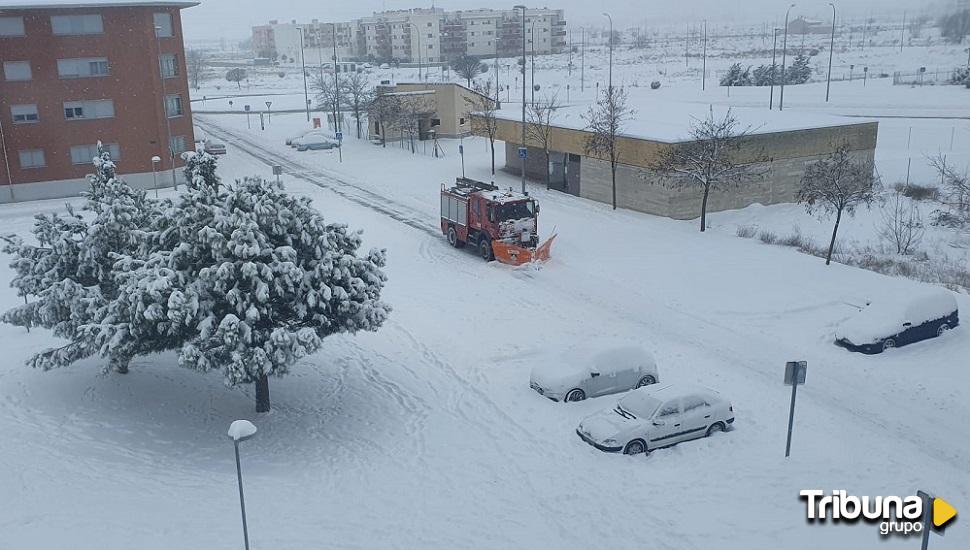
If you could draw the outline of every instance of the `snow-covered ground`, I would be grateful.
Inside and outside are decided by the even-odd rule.
[[[289,189],[312,197],[327,217],[366,229],[364,245],[387,247],[390,279],[384,296],[395,310],[379,333],[334,337],[323,352],[302,361],[288,377],[271,382],[274,412],[255,416],[251,388],[225,389],[219,376],[178,369],[173,355],[140,358],[129,375],[100,376],[97,361],[45,373],[23,367],[27,355],[52,343],[47,334],[0,325],[8,361],[0,369],[0,428],[9,444],[0,446],[0,491],[16,503],[1,514],[5,543],[13,547],[120,548],[237,548],[241,539],[231,444],[225,434],[231,420],[249,417],[260,432],[241,449],[253,548],[528,548],[546,545],[568,548],[750,548],[882,547],[911,548],[916,540],[895,538],[882,545],[875,525],[807,525],[798,490],[844,488],[856,494],[909,494],[922,487],[957,505],[970,501],[970,445],[964,436],[970,343],[963,326],[938,339],[870,358],[832,346],[833,328],[867,298],[910,292],[918,283],[837,265],[826,267],[816,258],[714,232],[699,234],[693,224],[634,213],[532,187],[542,206],[541,233],[560,232],[551,262],[538,272],[485,264],[469,252],[450,249],[437,232],[438,188],[461,170],[451,142],[443,159],[349,139],[341,163],[334,151],[296,152],[281,143],[305,118],[280,114],[263,134],[247,131],[244,116],[199,116],[199,124],[216,136],[231,136],[222,177],[270,173],[270,164],[283,163]],[[640,457],[608,456],[586,445],[573,432],[581,418],[616,401],[608,397],[567,406],[543,399],[527,387],[529,370],[557,349],[593,337],[630,338],[656,355],[664,380],[708,384],[733,401],[738,419],[734,431]],[[808,384],[800,391],[792,458],[783,458],[789,394],[781,382],[785,360],[808,360]],[[3,206],[0,215],[8,231],[25,232],[35,212],[59,207],[53,202]],[[465,140],[467,175],[488,180],[488,157],[481,139]],[[934,548],[966,548],[970,537],[959,523]],[[18,298],[4,288],[0,305],[10,307]],[[497,183],[516,186],[517,179],[499,173]]]
[[[620,548],[704,549],[913,548],[916,538],[880,538],[875,525],[807,525],[800,489],[845,489],[856,495],[908,495],[924,488],[965,510],[970,506],[970,441],[967,436],[970,341],[965,325],[938,338],[877,356],[854,355],[832,344],[835,327],[867,299],[910,293],[925,285],[840,265],[733,235],[738,224],[783,227],[796,222],[814,236],[828,233],[797,206],[758,207],[711,216],[714,230],[700,235],[695,224],[639,214],[530,186],[542,206],[540,234],[559,233],[551,262],[538,271],[509,269],[448,247],[438,230],[439,187],[461,173],[456,141],[443,142],[445,158],[346,139],[341,163],[336,151],[295,152],[282,141],[307,124],[302,114],[275,114],[264,132],[248,129],[244,115],[198,115],[203,130],[227,141],[230,153],[220,161],[223,178],[271,174],[271,164],[282,164],[289,190],[312,197],[327,218],[365,229],[365,245],[388,248],[386,300],[395,310],[380,332],[331,338],[324,351],[301,361],[286,378],[271,380],[273,412],[256,416],[251,387],[226,389],[220,375],[179,369],[173,354],[138,358],[127,375],[101,375],[98,359],[46,373],[26,368],[27,356],[52,344],[50,335],[0,324],[6,360],[0,368],[0,496],[0,548],[238,548],[242,543],[232,446],[225,433],[231,421],[248,417],[259,433],[241,447],[252,548]],[[597,336],[642,343],[657,358],[663,380],[709,385],[733,401],[738,420],[733,431],[638,457],[606,455],[585,444],[573,432],[582,417],[615,404],[616,396],[565,405],[544,400],[527,386],[530,369],[563,348]],[[881,80],[833,83],[831,103],[824,103],[824,83],[786,88],[786,110],[836,115],[966,117],[968,91],[953,87],[897,88]],[[877,157],[885,179],[905,177],[905,159],[942,151],[967,160],[970,138],[967,119],[881,119]],[[617,73],[638,97],[766,108],[766,89],[721,90],[710,81],[705,92],[691,71],[674,78],[672,47],[667,80],[658,92],[646,87],[656,67],[619,53]],[[250,102],[273,101],[273,110],[302,108],[302,79],[267,73],[279,82],[254,82]],[[792,456],[783,458],[790,391],[782,385],[784,362],[808,360],[808,382],[799,392]],[[0,206],[4,232],[27,233],[35,213],[62,209],[63,200]],[[465,170],[469,177],[489,180],[486,143],[465,139]],[[225,111],[236,86],[210,83],[195,111]],[[930,545],[932,549],[970,548],[970,531],[960,521]],[[587,98],[606,75],[605,49],[587,53]],[[579,81],[562,75],[562,57],[536,73],[545,90]],[[862,215],[847,223],[846,234],[864,234],[867,221]],[[15,292],[0,284],[0,308],[17,304]],[[519,180],[499,172],[496,183],[516,187]],[[970,312],[970,298],[960,295],[960,308]],[[949,48],[939,64],[958,58]],[[3,262],[0,282],[13,275]]]

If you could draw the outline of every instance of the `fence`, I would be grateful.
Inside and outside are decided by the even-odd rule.
[[[916,86],[925,85],[948,84],[957,68],[952,67],[948,68],[924,68],[919,70],[908,72],[903,72],[897,71],[893,73],[893,85],[905,85]]]

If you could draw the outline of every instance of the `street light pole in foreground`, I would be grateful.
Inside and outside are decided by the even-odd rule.
[[[228,433],[228,437],[233,440],[235,455],[242,521],[243,528],[245,549],[249,550],[249,544],[247,523],[240,463],[239,447],[239,443],[252,437],[256,434],[257,428],[250,422],[246,420],[237,420],[231,423]]]

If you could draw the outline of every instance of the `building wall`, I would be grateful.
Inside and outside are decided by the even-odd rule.
[[[434,90],[434,97],[432,107],[434,113],[433,117],[439,119],[440,123],[437,129],[437,136],[441,138],[455,138],[471,134],[472,130],[471,122],[469,100],[479,94],[463,86],[453,83],[401,83],[392,88],[398,92],[411,92],[423,90]]]
[[[93,170],[90,164],[72,164],[70,149],[76,145],[92,145],[99,141],[119,144],[121,154],[117,162],[119,174],[152,173],[152,156],[161,156],[160,170],[169,169],[168,136],[163,95],[181,96],[183,115],[168,119],[172,136],[184,136],[186,149],[193,150],[194,140],[179,9],[173,6],[155,7],[113,7],[61,9],[4,10],[3,16],[23,16],[25,37],[0,37],[0,65],[5,61],[29,61],[32,72],[31,81],[9,82],[0,77],[0,114],[10,168],[10,175],[0,166],[0,184],[82,179]],[[61,36],[52,34],[51,15],[90,14],[102,14],[103,30],[101,34]],[[60,78],[56,60],[104,56],[109,62],[109,75],[84,78]],[[112,99],[115,117],[98,119],[66,120],[63,103],[67,101]],[[37,104],[39,118],[37,123],[13,124],[10,105]],[[46,166],[41,168],[21,168],[18,151],[43,148]],[[180,73],[171,79],[160,77],[158,43],[163,54],[175,54]],[[169,12],[172,16],[173,36],[155,38],[153,13]],[[176,166],[182,166],[181,159],[176,159]]]
[[[756,203],[765,204],[789,203],[794,201],[807,165],[826,156],[840,143],[847,143],[855,158],[869,162],[873,160],[878,128],[877,123],[862,123],[828,128],[821,128],[753,135],[747,139],[741,154],[749,159],[765,156],[771,159],[764,177],[738,187],[711,191],[708,203],[708,212],[742,208]],[[668,144],[624,137],[620,142],[621,162],[617,169],[617,207],[680,219],[691,219],[699,216],[702,191],[693,189],[671,189],[650,166]],[[584,145],[587,133],[583,130],[552,128],[550,149],[558,154],[565,152],[581,155],[580,196],[608,204],[612,202],[612,179],[608,160],[590,157],[585,152]],[[520,175],[520,162],[517,151],[521,140],[521,125],[516,121],[499,120],[498,125],[498,139],[505,141],[506,171]],[[527,138],[526,177],[543,182],[545,175],[545,158],[540,146]]]

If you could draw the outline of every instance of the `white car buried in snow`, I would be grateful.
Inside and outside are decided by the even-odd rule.
[[[637,454],[672,445],[682,441],[704,437],[727,429],[735,420],[732,404],[714,391],[703,387],[680,385],[668,385],[660,387],[646,387],[637,389],[624,396],[613,409],[597,413],[583,420],[577,429],[577,433],[585,442],[602,451],[629,454]]]
[[[656,362],[650,353],[640,347],[626,344],[602,345],[589,349],[572,349],[552,361],[538,365],[531,372],[530,387],[541,395],[555,401],[579,401],[592,397],[622,392],[656,383],[660,380]]]

